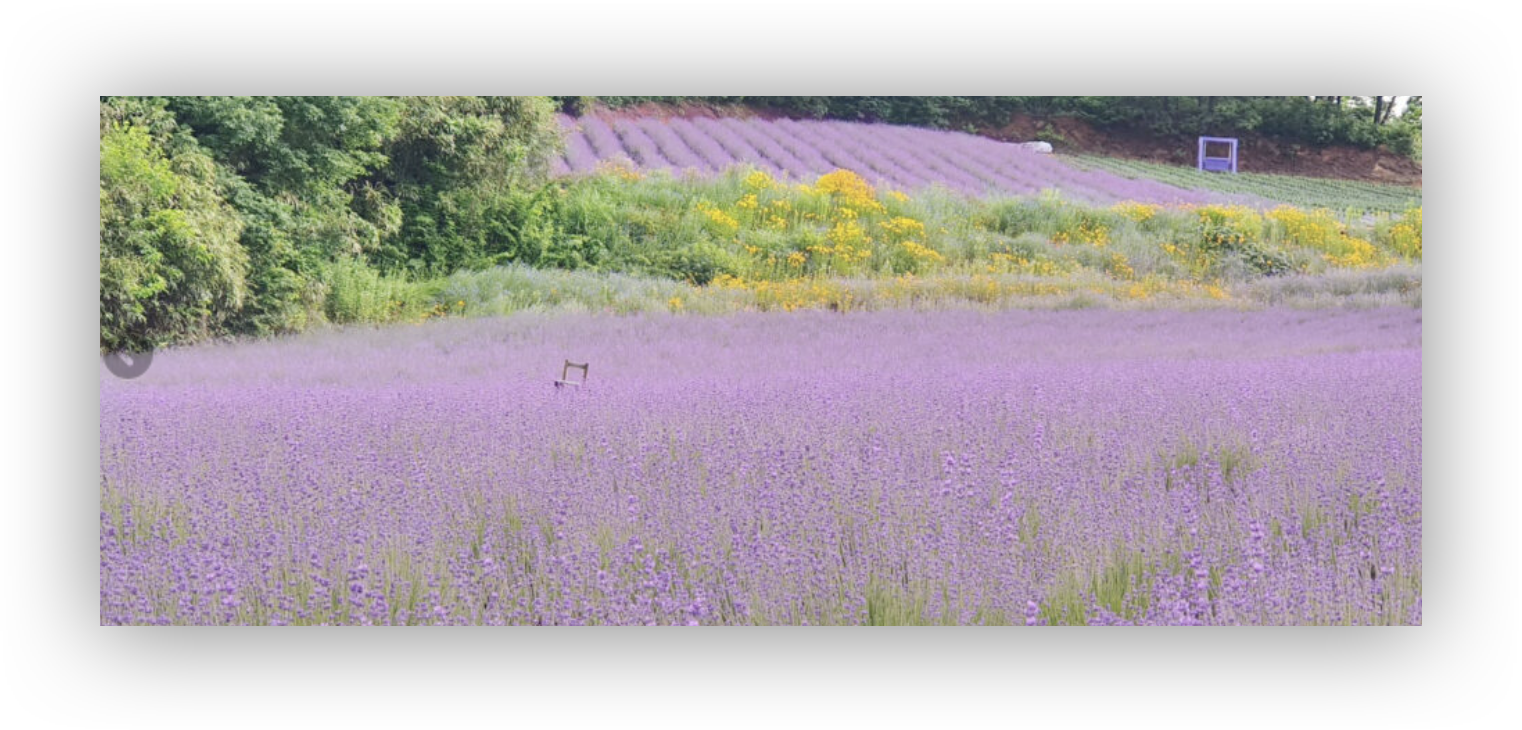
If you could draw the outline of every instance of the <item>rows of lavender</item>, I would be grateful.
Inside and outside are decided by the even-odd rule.
[[[721,317],[522,316],[159,353],[144,377],[126,382],[101,372],[100,621],[104,624],[1130,624],[1421,624],[1421,312],[1401,309],[1353,311],[1167,312],[923,312],[744,314]],[[552,388],[566,357],[591,362],[584,388]]]
[[[1273,207],[1264,201],[1250,196],[1181,188],[1148,179],[1132,179],[1101,170],[1077,168],[1051,156],[972,134],[901,126],[830,121],[717,118],[601,117],[561,117],[568,134],[564,156],[554,161],[555,173],[564,174],[588,173],[609,162],[621,161],[643,171],[661,170],[712,175],[740,164],[750,164],[780,178],[806,182],[837,169],[851,170],[880,188],[911,191],[937,185],[970,195],[1034,195],[1051,189],[1070,200],[1105,205],[1126,201],[1159,204],[1246,204],[1255,207]]]

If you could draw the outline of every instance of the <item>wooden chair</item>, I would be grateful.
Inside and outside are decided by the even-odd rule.
[[[566,359],[563,369],[561,379],[554,381],[555,388],[560,388],[566,386],[581,386],[586,382],[588,369],[588,363],[576,363]],[[573,368],[580,369],[582,374],[581,381],[570,381],[568,378],[568,371]]]

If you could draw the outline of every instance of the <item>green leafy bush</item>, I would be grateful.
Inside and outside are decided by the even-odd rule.
[[[218,192],[214,162],[188,137],[174,135],[174,124],[159,106],[126,102],[101,106],[99,207],[100,211],[100,347],[102,351],[145,351],[173,342],[194,341],[214,334],[221,323],[241,306],[246,294],[247,255],[237,242],[243,223]]]

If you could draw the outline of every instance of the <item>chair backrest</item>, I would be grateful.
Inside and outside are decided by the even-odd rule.
[[[586,382],[588,370],[588,363],[577,363],[566,359],[563,369],[561,378],[554,383],[558,387],[564,385],[581,385]],[[569,370],[574,368],[581,371],[581,381],[570,381],[568,378]]]

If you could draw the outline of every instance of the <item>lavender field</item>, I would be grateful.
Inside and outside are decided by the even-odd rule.
[[[560,117],[567,134],[565,153],[554,162],[554,172],[564,175],[590,173],[609,161],[622,161],[640,170],[714,175],[738,164],[749,164],[785,180],[809,181],[837,169],[851,170],[880,188],[913,191],[936,185],[969,195],[1031,196],[1046,190],[1057,191],[1063,198],[1103,206],[1125,201],[1167,205],[1242,204],[1257,208],[1273,207],[1274,203],[1246,194],[1178,187],[1154,180],[1129,178],[1103,170],[1074,167],[1052,156],[972,134],[901,126],[833,121],[743,119],[727,118],[587,117]]]
[[[1421,624],[1422,491],[1421,312],[1404,309],[1350,311],[749,313],[720,317],[519,316],[161,352],[144,377],[126,382],[101,371],[101,624]],[[587,386],[557,390],[550,385],[566,358],[590,361]]]

